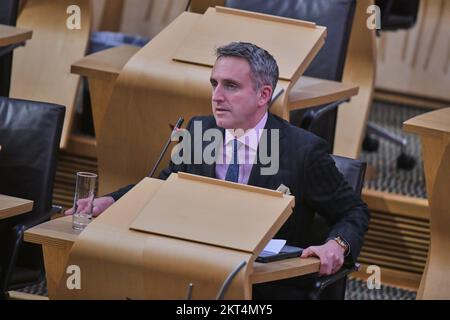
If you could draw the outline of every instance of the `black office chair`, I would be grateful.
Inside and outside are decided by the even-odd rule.
[[[327,28],[327,38],[324,45],[303,75],[328,80],[341,81],[343,73],[356,4],[356,0],[274,0],[270,1],[264,0],[226,0],[225,5],[234,8],[303,20],[312,21]],[[290,115],[291,123],[304,129],[312,132],[326,140],[333,150],[337,111],[340,102],[328,105],[324,105],[300,110],[292,111]]]
[[[0,97],[0,144],[2,148],[0,155],[0,193],[16,197],[33,200],[34,204],[32,212],[6,219],[0,221],[0,292],[5,298],[7,290],[12,290],[42,281],[45,274],[41,246],[23,242],[23,231],[37,224],[47,221],[53,213],[52,200],[53,185],[56,172],[56,163],[65,112],[65,108],[58,105]]]
[[[13,47],[0,47],[0,96],[9,96],[10,84],[11,71],[12,65],[12,51]],[[19,0],[2,0],[0,3],[0,24],[14,26],[16,25],[16,22],[18,10]]]
[[[359,269],[359,264],[349,263],[351,264],[346,264],[334,275],[319,277],[316,276],[309,291],[309,298],[313,300],[321,299],[322,300],[343,300],[345,297],[345,292],[347,279],[347,275]],[[332,156],[336,165],[337,169],[341,172],[345,179],[358,195],[361,195],[364,182],[364,178],[367,164],[359,160],[333,155]],[[318,244],[323,244],[328,236],[329,227],[325,221],[320,215],[316,214],[312,229],[316,235],[316,239],[312,241]]]
[[[381,9],[381,31],[393,31],[412,28],[416,24],[420,4],[420,0],[377,0],[376,3]],[[363,150],[370,152],[374,152],[378,150],[379,144],[375,137],[376,135],[401,147],[401,152],[397,159],[397,167],[406,170],[410,170],[414,168],[416,161],[412,156],[406,153],[407,140],[400,136],[398,136],[379,126],[371,122],[368,122],[367,127],[367,132],[363,144]]]

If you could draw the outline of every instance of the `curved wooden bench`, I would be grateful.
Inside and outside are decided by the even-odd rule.
[[[450,185],[450,108],[446,108],[423,114],[409,120],[404,123],[404,130],[420,135],[422,143],[425,174],[428,198],[430,209],[430,244],[426,266],[422,278],[419,290],[417,295],[417,299],[450,299],[450,279],[447,272],[450,268],[450,238],[449,234],[450,226],[450,208],[448,200]]]
[[[0,47],[12,45],[20,43],[25,41],[31,39],[33,31],[31,30],[23,29],[10,26],[6,25],[0,25]]]
[[[373,0],[358,0],[352,30],[343,77],[343,82],[350,85],[355,85],[359,86],[359,93],[348,102],[339,106],[337,119],[333,153],[337,155],[353,158],[358,158],[359,156],[373,97],[376,67],[375,30],[368,29],[366,24],[369,16],[366,12],[368,6],[375,4]]]
[[[33,39],[28,42],[26,47],[17,49],[14,55],[12,71],[10,96],[14,98],[50,102],[66,106],[66,112],[61,142],[62,147],[66,146],[73,118],[74,106],[79,84],[79,76],[71,75],[69,71],[71,64],[84,56],[86,51],[90,34],[90,0],[62,0],[58,1],[48,0],[28,0],[17,21],[17,27],[33,30]],[[66,21],[69,16],[66,11],[70,5],[78,5],[81,10],[81,30],[69,30],[66,26]]]

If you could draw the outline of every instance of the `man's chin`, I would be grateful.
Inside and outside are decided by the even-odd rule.
[[[226,129],[233,129],[233,126],[230,121],[228,121],[222,118],[218,117],[215,115],[214,115],[216,122],[217,126]]]

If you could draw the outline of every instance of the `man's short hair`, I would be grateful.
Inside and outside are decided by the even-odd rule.
[[[265,50],[251,43],[241,42],[233,42],[229,44],[216,49],[216,53],[217,59],[224,57],[237,57],[244,58],[249,63],[251,72],[250,76],[254,82],[255,90],[259,90],[264,85],[272,85],[272,93],[275,89],[279,75],[279,71],[277,63],[273,56]]]

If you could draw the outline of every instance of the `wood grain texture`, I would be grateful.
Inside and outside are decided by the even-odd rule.
[[[148,174],[170,134],[169,124],[174,124],[181,115],[187,121],[195,115],[211,114],[211,96],[209,80],[211,67],[175,61],[173,59],[179,52],[181,43],[185,43],[202,16],[191,13],[184,13],[129,60],[118,77],[103,120],[103,124],[97,136],[98,158],[101,194],[109,192],[129,183],[135,183]],[[289,115],[288,98],[292,82],[280,80],[279,85],[286,91],[271,107],[272,112],[287,119]],[[168,162],[170,155],[168,152],[162,162],[162,167]],[[309,60],[314,55],[316,48],[310,48],[311,54],[307,54]],[[294,78],[298,79],[296,73],[300,68],[294,72]],[[315,46],[321,46],[319,39]],[[203,52],[208,52],[209,48],[204,48]],[[239,20],[242,17],[233,17]],[[255,27],[260,25],[256,22]],[[134,157],[129,155],[139,155]]]
[[[450,108],[446,108],[423,114],[415,117],[405,122],[403,127],[406,131],[415,133],[420,135],[422,143],[422,153],[423,157],[428,198],[430,209],[430,214],[431,236],[427,262],[423,275],[417,298],[420,299],[450,299],[450,280],[447,275],[448,270],[450,266],[450,252],[448,249],[450,245],[450,239],[448,235],[448,231],[450,227],[450,212],[448,204],[448,190],[450,190]]]
[[[252,264],[257,255],[234,250],[129,230],[128,227],[164,182],[159,180],[146,178],[124,197],[97,218],[81,233],[74,231],[71,227],[71,217],[56,219],[27,230],[25,234],[25,240],[43,245],[49,288],[49,297],[61,299],[76,298],[100,298],[105,299],[142,298],[157,299],[170,297],[184,299],[187,286],[186,275],[195,275],[200,280],[194,284],[194,298],[210,299],[217,290],[217,283],[221,283],[228,273],[240,262],[246,261],[247,265],[239,276],[239,281],[232,285],[228,298],[251,299],[250,284],[297,276],[318,271],[319,263],[317,258],[293,259],[265,264]],[[83,293],[76,289],[68,293],[65,283],[67,277],[64,273],[66,266],[71,264],[79,265],[83,271]],[[141,273],[152,263],[156,263],[152,269],[155,273]],[[165,284],[163,279],[170,279],[170,285]],[[151,259],[146,263],[142,263],[142,259]],[[182,273],[175,272],[178,268]],[[200,290],[205,285],[205,291]]]
[[[349,103],[344,103],[339,106],[336,125],[333,154],[353,158],[358,158],[360,153],[373,96],[376,66],[375,37],[375,30],[369,30],[366,25],[367,16],[366,10],[369,6],[374,4],[374,0],[359,0],[357,2],[345,67],[343,78],[343,82],[347,84],[359,86],[359,92],[357,96],[353,97]]]
[[[0,25],[0,47],[12,45],[27,41],[28,40],[32,38],[32,35],[33,31],[31,30],[24,29],[10,26],[6,25]]]
[[[379,57],[377,65],[377,76],[376,85],[377,89],[394,92],[401,94],[439,100],[450,101],[450,67],[450,38],[448,32],[450,25],[450,3],[446,0],[422,0],[420,4],[417,22],[412,28],[393,32],[383,31],[384,45],[378,42],[379,52],[383,52],[384,59]]]
[[[14,98],[48,102],[62,105],[66,107],[66,111],[60,147],[65,147],[67,144],[74,111],[74,105],[79,83],[79,76],[70,74],[70,65],[84,56],[90,35],[90,0],[63,0],[59,1],[47,0],[28,0],[17,21],[17,27],[33,30],[33,39],[29,40],[26,46],[15,50],[12,69],[10,97]],[[70,5],[78,5],[81,10],[81,29],[69,30],[66,26],[66,21],[70,16],[65,12]]]
[[[33,201],[4,195],[0,194],[0,220],[4,219],[25,213],[30,212],[33,207]]]

